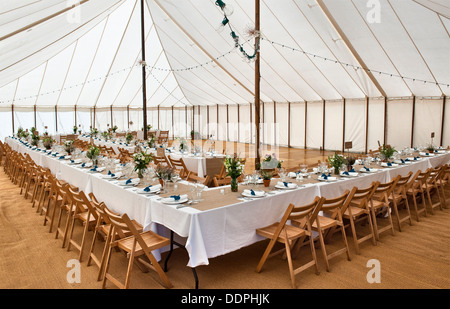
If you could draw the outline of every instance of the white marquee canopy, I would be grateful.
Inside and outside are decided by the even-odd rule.
[[[449,127],[443,122],[450,109],[446,107],[446,96],[450,95],[450,2],[445,0],[261,0],[261,98],[264,108],[263,123],[278,123],[272,135],[267,129],[263,142],[341,150],[344,140],[353,140],[356,150],[365,151],[384,138],[400,146],[427,142],[431,130],[445,144],[450,144]],[[54,131],[71,131],[73,114],[79,112],[76,122],[92,122],[92,107],[99,112],[93,125],[104,126],[111,119],[126,129],[130,117],[125,110],[142,108],[141,33],[140,0],[3,0],[0,4],[0,116],[4,127],[30,127],[55,109],[69,114],[59,116]],[[151,112],[158,108],[158,116],[150,114],[150,124],[173,128],[176,135],[184,135],[193,128],[205,135],[214,131],[216,138],[249,142],[253,141],[251,134],[229,130],[229,123],[250,122],[254,100],[254,63],[243,60],[227,28],[217,31],[224,14],[213,0],[145,0],[145,32],[147,105]],[[226,5],[234,7],[234,13],[227,18],[249,54],[253,52],[255,40],[246,38],[246,30],[254,26],[255,0],[226,0]],[[132,115],[141,126],[141,117],[137,111]],[[407,125],[407,133],[398,133],[398,127]],[[215,123],[227,123],[223,131]],[[89,115],[82,115],[83,110],[89,109]],[[181,121],[182,127],[174,128]]]

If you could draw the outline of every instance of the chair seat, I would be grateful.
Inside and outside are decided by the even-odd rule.
[[[78,218],[82,220],[83,222],[87,222],[88,213],[90,212],[87,211],[85,212],[83,212],[78,214]],[[93,223],[97,221],[96,220],[92,214],[91,214],[89,219],[89,223]]]
[[[285,229],[287,233],[288,240],[293,240],[303,236],[306,234],[306,231],[300,228],[293,226],[289,225],[285,225],[284,229],[281,232],[277,240],[278,241],[282,243],[286,243],[286,240]],[[267,238],[271,239],[274,235],[278,226],[280,226],[278,222],[263,228],[257,229],[256,228],[256,233]]]
[[[319,220],[320,226],[323,229],[327,229],[337,225],[342,225],[339,221],[332,219],[328,217],[321,216],[317,216],[316,221],[313,222],[312,227],[315,229],[317,229],[317,220]]]
[[[109,234],[111,227],[111,225],[109,224],[104,224],[99,226],[100,231],[106,235]],[[143,229],[142,225],[137,222],[138,221],[132,220],[131,221],[138,232],[142,233]],[[128,235],[126,234],[126,236],[130,236]]]
[[[152,251],[170,244],[170,239],[161,236],[151,231],[149,231],[140,234],[142,238],[151,251]],[[120,248],[128,253],[132,251],[134,240],[134,236],[130,236],[125,238],[118,241],[118,246]],[[136,242],[135,252],[136,256],[144,253],[140,244]]]
[[[367,214],[367,211],[364,209],[359,207],[349,206],[348,209],[346,209],[343,215],[344,218],[348,218],[350,216],[349,212],[349,208],[353,217],[357,217],[363,214]]]
[[[385,202],[376,200],[372,200],[372,204],[370,203],[369,202],[369,207],[373,207],[374,209],[378,209],[383,207],[386,206],[387,206]]]

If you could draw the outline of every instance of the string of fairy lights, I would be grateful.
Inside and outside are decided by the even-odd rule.
[[[335,59],[329,58],[281,43],[260,36],[260,40],[263,42],[267,42],[274,47],[283,48],[309,57],[312,59],[318,59],[336,64],[342,66],[359,70],[370,72],[375,75],[382,75],[401,79],[407,81],[439,86],[450,88],[450,84],[446,83],[415,78],[378,70],[366,68],[360,66]],[[135,65],[118,70],[106,75],[87,80],[83,82],[50,91],[43,92],[38,94],[11,99],[4,100],[0,100],[0,104],[5,103],[11,103],[25,101],[39,97],[56,94],[60,92],[69,90],[75,88],[77,88],[103,80],[115,75],[130,71],[141,66],[143,64],[137,63]],[[200,69],[207,67],[235,52],[236,46],[233,49],[214,58],[203,63],[181,68],[161,67],[145,64],[147,71],[157,83],[163,87],[167,92],[173,96],[172,92],[162,84],[150,70],[154,70],[166,72],[178,73]],[[174,96],[178,103],[182,100]],[[249,59],[253,59],[252,54]]]

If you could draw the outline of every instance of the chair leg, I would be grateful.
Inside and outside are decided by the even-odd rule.
[[[290,245],[288,240],[287,239],[285,243],[285,247],[288,263],[291,280],[291,283],[293,288],[296,288],[295,277],[293,267],[292,259],[291,254]]]
[[[319,237],[320,244],[322,253],[325,261],[326,267],[326,271],[328,272],[330,271],[330,267],[328,259],[328,257],[325,246],[324,238],[321,229],[318,229]]]
[[[263,255],[256,268],[256,272],[260,272],[264,264],[273,248],[276,242],[276,240],[271,239]]]
[[[354,216],[349,216],[349,219],[352,233],[355,247],[355,250],[358,256],[360,254],[359,245],[359,244],[356,231],[354,222],[353,217]]]
[[[341,228],[341,232],[343,240],[345,244],[347,257],[348,261],[352,261],[351,260],[350,254],[349,247],[345,231],[345,228],[343,224],[342,224]]]

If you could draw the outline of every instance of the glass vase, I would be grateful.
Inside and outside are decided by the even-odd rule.
[[[234,192],[238,192],[238,183],[237,178],[232,178],[231,181],[231,191]]]

